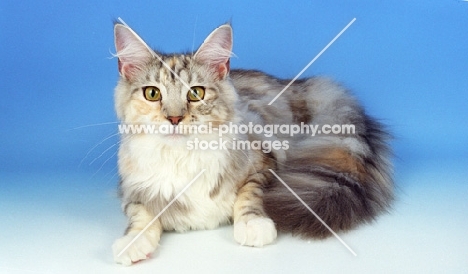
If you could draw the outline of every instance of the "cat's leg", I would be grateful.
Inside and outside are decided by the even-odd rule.
[[[263,208],[263,193],[262,186],[266,179],[264,175],[259,173],[254,174],[249,176],[246,182],[238,191],[233,213],[234,217],[234,237],[236,241],[242,245],[260,247],[269,244],[275,240],[277,236],[277,233],[274,222],[267,216]]]
[[[138,203],[130,203],[125,206],[125,213],[129,219],[129,223],[124,236],[115,241],[112,247],[115,262],[120,263],[127,266],[131,264],[148,258],[153,253],[157,246],[162,232],[162,226],[159,220],[154,221],[139,237],[138,234],[153,220],[154,216],[148,212],[142,204]],[[132,243],[131,242],[138,236],[138,238]]]

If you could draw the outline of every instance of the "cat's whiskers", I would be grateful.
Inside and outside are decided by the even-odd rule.
[[[221,122],[221,124],[224,124],[228,122],[233,122],[229,120],[219,120],[209,119],[211,120],[203,121],[197,121],[191,122],[186,126],[201,126],[206,125],[210,123],[217,123]],[[234,137],[233,137],[229,135],[225,134],[221,136],[220,136],[228,142],[232,144],[234,143],[234,139],[238,140],[239,141],[248,141],[248,138],[241,138],[241,134]],[[248,161],[254,170],[255,168],[250,158],[248,156],[244,151],[240,150],[241,152],[245,157]],[[241,125],[245,125],[247,126],[248,125],[242,122],[237,122],[239,123],[232,123],[237,126]],[[159,122],[154,122],[153,124],[159,125],[163,125],[167,123]],[[138,147],[146,149],[151,149],[151,147],[143,146],[138,146]],[[228,149],[227,152],[228,152],[230,157],[231,157],[232,151]],[[103,154],[117,144],[115,144],[102,153]],[[124,139],[127,143],[130,140],[126,138]],[[279,163],[278,161],[274,159],[275,162]],[[219,129],[215,127],[214,129]],[[102,156],[101,154],[98,158]]]
[[[119,141],[115,143],[110,146],[106,149],[98,156],[93,159],[88,165],[90,165],[91,166],[95,161],[99,159],[108,151],[114,147],[120,144],[120,141]]]
[[[117,121],[115,122],[105,122],[101,123],[91,124],[75,127],[76,128],[67,129],[67,131],[69,131],[81,129],[91,127],[101,126],[114,124],[118,124],[121,123]]]
[[[90,149],[88,151],[81,161],[80,162],[79,167],[81,166],[84,161],[90,154],[90,153],[100,145],[106,141],[111,138],[119,135],[119,133],[114,133],[116,134],[112,134],[103,139],[95,145]],[[94,160],[88,164],[91,165]]]
[[[105,178],[111,174],[112,173],[114,174],[108,179],[104,185],[106,186],[110,185],[109,184],[116,175],[118,175],[117,169],[117,165],[115,165],[112,169],[105,174],[104,177]]]
[[[118,150],[116,150],[113,154],[104,161],[99,168],[92,176],[93,177],[103,168],[105,164],[117,154]],[[106,151],[115,146],[116,145],[117,145],[121,142],[119,142],[113,145],[109,148]]]
[[[213,228],[232,220],[234,224],[234,239],[242,245],[261,246],[272,243],[277,238],[277,230],[314,238],[324,238],[335,234],[332,229],[344,231],[373,220],[378,213],[385,212],[393,199],[393,185],[389,160],[388,136],[380,123],[368,116],[347,90],[335,82],[318,77],[295,81],[353,22],[355,18],[292,80],[280,79],[256,70],[230,70],[229,61],[232,56],[232,27],[226,23],[212,32],[194,53],[195,27],[191,54],[165,54],[154,51],[124,22],[119,18],[122,24],[114,24],[114,34],[120,79],[115,90],[115,104],[118,117],[130,124],[118,128],[121,135],[120,141],[106,149],[90,163],[103,162],[97,173],[117,154],[111,150],[120,143],[117,175],[121,175],[119,187],[124,211],[130,220],[125,235],[113,244],[115,262],[128,265],[147,258],[157,247],[163,230],[185,231],[190,229]],[[291,127],[302,121],[320,126],[327,123],[332,129],[330,135],[314,139],[317,128],[310,128],[314,134],[302,136],[304,128],[294,133]],[[351,140],[344,134],[334,135],[333,125],[343,125],[351,122],[364,131]],[[200,183],[167,213],[163,214],[206,169],[203,179],[204,183]],[[273,97],[270,105],[290,87],[295,90],[284,94],[275,108],[266,108],[263,99]],[[204,92],[189,93],[192,89],[188,84],[206,86]],[[156,87],[148,94],[145,87],[143,94],[133,91],[149,85]],[[165,123],[144,123],[139,120],[160,119]],[[195,97],[205,97],[208,103],[199,104]],[[194,179],[190,178],[198,169],[203,169]],[[292,189],[279,177],[285,177]],[[289,130],[282,130],[282,125],[287,126]],[[329,222],[317,222],[321,218]],[[321,213],[320,218],[313,210]],[[184,181],[191,182],[184,186]]]
[[[130,140],[126,140],[118,139],[120,140],[110,146],[105,150],[89,164],[90,165],[91,165],[97,160],[102,157],[105,153],[113,148],[113,147],[124,144],[124,143],[129,141]],[[102,163],[97,171],[93,173],[94,174],[90,177],[93,177],[102,170],[102,169],[108,161],[110,161],[118,152],[118,150],[115,150],[113,154],[110,156]],[[106,176],[111,172],[115,170],[117,166],[113,166],[115,167],[109,172],[104,176]],[[110,178],[112,179],[116,174],[115,174]]]

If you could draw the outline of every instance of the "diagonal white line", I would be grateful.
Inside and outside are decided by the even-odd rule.
[[[334,236],[336,238],[355,256],[357,256],[357,254],[340,238],[314,211],[297,195],[272,169],[269,169],[270,172],[287,188],[303,205],[320,221]]]
[[[155,53],[152,49],[148,48],[148,49],[153,56],[155,57],[178,79],[188,90],[189,92],[191,89],[191,87],[183,80],[179,77],[179,75],[174,72],[167,63],[163,61],[161,57]],[[145,46],[146,44],[120,17],[118,17],[118,20],[132,32],[134,33],[135,37],[136,37],[140,40],[141,44],[142,42]],[[205,105],[207,104],[200,98],[200,101]]]
[[[160,56],[153,52],[152,52],[154,56],[158,58],[161,63],[172,73],[173,73],[176,78],[189,90],[187,91],[191,91],[191,87],[184,81],[179,77],[179,75],[174,72],[169,66],[166,62],[164,62]],[[201,98],[196,95],[196,96],[200,101],[201,102],[205,105],[207,104]]]
[[[68,129],[65,130],[67,131],[76,130],[84,128],[91,127],[106,125],[114,124],[118,124],[119,122],[115,121],[117,122],[106,122],[94,124],[85,125],[72,128]]]
[[[353,18],[333,39],[309,62],[289,83],[285,86],[281,92],[268,103],[268,105],[270,105],[280,97],[285,90],[289,88],[289,86],[293,84],[313,63],[334,43],[354,22],[357,18]]]
[[[118,253],[117,257],[120,257],[140,236],[158,219],[175,201],[193,184],[206,170],[207,169],[203,169],[189,184],[182,189],[180,193],[175,196],[173,200],[172,200],[148,223],[143,229],[143,230],[138,233],[134,238],[123,250]]]

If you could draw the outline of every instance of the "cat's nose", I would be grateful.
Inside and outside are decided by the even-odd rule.
[[[173,125],[178,125],[183,118],[183,116],[167,116],[167,118],[171,123]]]

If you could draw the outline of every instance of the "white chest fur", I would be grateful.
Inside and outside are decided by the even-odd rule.
[[[119,170],[122,177],[122,188],[124,204],[130,202],[134,194],[149,207],[155,207],[159,200],[167,204],[182,192],[184,193],[177,198],[177,203],[183,206],[186,210],[173,210],[169,207],[166,212],[161,215],[160,219],[165,229],[183,231],[190,229],[210,229],[227,222],[232,215],[232,209],[236,194],[234,182],[219,180],[229,167],[230,156],[227,150],[189,150],[184,146],[169,146],[159,142],[157,137],[147,135],[129,139],[123,139],[119,153]],[[210,196],[216,188],[223,188],[215,197]],[[148,208],[156,214],[161,208]],[[200,177],[194,181],[195,177],[201,173]],[[231,184],[220,186],[217,184]]]

